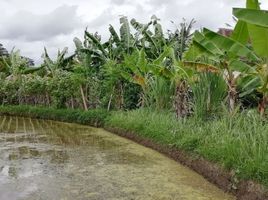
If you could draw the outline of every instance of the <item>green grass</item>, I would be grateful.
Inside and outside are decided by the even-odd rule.
[[[192,154],[198,155],[221,165],[227,169],[235,171],[238,177],[248,180],[254,180],[268,186],[268,124],[263,122],[257,115],[248,113],[241,113],[231,117],[229,116],[213,121],[197,121],[193,119],[182,120],[178,121],[171,114],[165,113],[158,113],[146,110],[136,110],[127,112],[114,112],[108,119],[105,126],[115,127],[119,127],[129,131],[135,132],[141,136],[152,139],[155,142],[166,145],[173,146],[186,151]]]
[[[8,106],[0,107],[0,114],[5,114],[30,117],[80,123],[95,126],[102,126],[120,128],[134,133],[145,138],[153,140],[154,142],[184,150],[194,155],[201,156],[208,160],[215,162],[229,170],[233,170],[239,178],[247,180],[254,180],[264,185],[268,186],[268,123],[261,120],[257,114],[249,111],[240,113],[233,116],[226,116],[216,120],[206,121],[198,121],[192,118],[181,120],[176,120],[174,116],[168,112],[158,112],[142,109],[125,112],[121,111],[108,112],[104,110],[92,110],[88,111],[74,110],[56,110],[51,108],[22,106]]]

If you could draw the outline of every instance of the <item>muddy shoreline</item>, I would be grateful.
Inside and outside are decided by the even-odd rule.
[[[132,132],[126,131],[124,129],[108,127],[104,127],[104,129],[120,136],[131,140],[146,147],[153,149],[182,164],[188,167],[204,177],[210,182],[214,184],[225,192],[230,193],[236,196],[237,200],[268,200],[268,191],[262,186],[252,181],[239,181],[234,177],[234,173],[227,171],[223,169],[217,165],[202,158],[192,156],[185,152],[173,147],[170,147],[158,144],[149,139],[141,137],[136,134]]]

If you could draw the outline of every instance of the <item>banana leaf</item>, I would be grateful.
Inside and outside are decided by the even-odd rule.
[[[234,30],[231,36],[231,38],[239,42],[244,45],[246,45],[249,41],[249,34],[247,24],[246,22],[239,20],[236,25]]]
[[[243,21],[247,23],[247,26],[251,41],[254,51],[255,49],[256,54],[262,57],[268,58],[268,12],[259,10],[249,9],[233,8],[233,13],[238,19]]]
[[[264,10],[251,9],[245,8],[233,8],[233,12],[234,16],[235,16],[240,20],[246,22],[250,24],[252,24],[266,28],[268,28],[268,11]]]
[[[212,42],[220,49],[224,51],[230,55],[234,55],[238,57],[244,57],[250,59],[248,60],[257,61],[259,60],[255,53],[245,46],[238,42],[230,38],[223,36],[208,29],[204,28],[203,32],[204,32],[205,37]]]

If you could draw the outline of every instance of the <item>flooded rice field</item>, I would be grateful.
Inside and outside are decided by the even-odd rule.
[[[80,125],[27,118],[0,116],[0,200],[118,200],[124,199],[157,200],[231,200],[235,198],[228,195],[223,192],[194,172],[157,152],[103,130]]]

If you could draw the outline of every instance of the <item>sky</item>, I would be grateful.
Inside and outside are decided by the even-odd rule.
[[[40,64],[42,60],[41,56],[43,52],[44,47],[46,47],[51,57],[55,57],[58,50],[68,46],[70,54],[74,51],[73,37],[77,37],[82,39],[85,28],[88,27],[88,31],[93,33],[97,32],[102,35],[102,40],[108,39],[109,34],[108,27],[111,23],[115,28],[119,28],[119,20],[120,16],[128,16],[129,20],[135,18],[137,21],[145,23],[150,21],[150,16],[155,15],[160,19],[165,31],[167,29],[173,30],[181,21],[184,18],[189,21],[193,18],[197,21],[195,25],[196,30],[205,27],[215,30],[221,27],[226,27],[226,24],[233,24],[232,11],[232,7],[244,7],[245,0],[135,0],[39,0],[0,0],[1,15],[0,20],[0,41],[9,51],[14,47],[21,50],[21,54],[35,60],[36,64]],[[267,0],[262,0],[262,8],[268,10],[268,4]],[[170,22],[173,21],[175,25]]]

